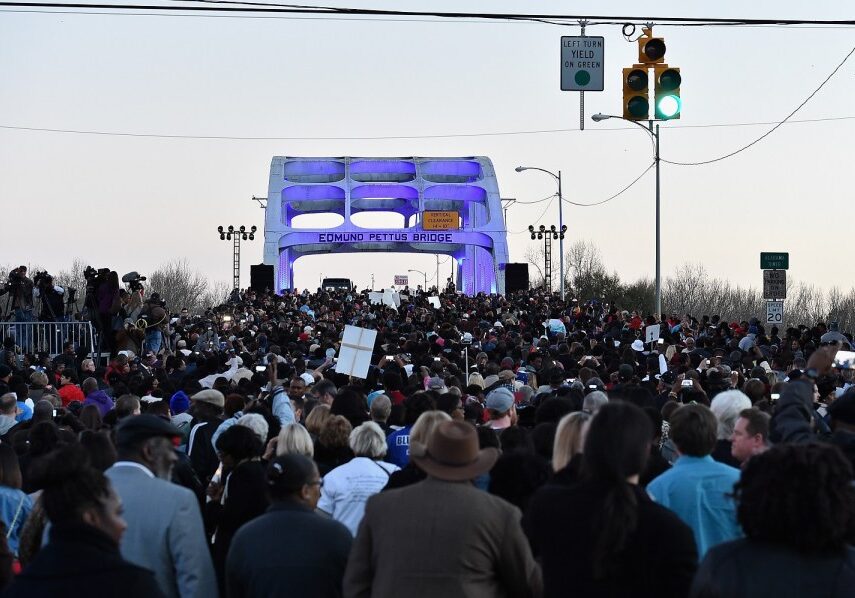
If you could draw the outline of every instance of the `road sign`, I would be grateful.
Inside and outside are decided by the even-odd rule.
[[[783,301],[769,301],[766,305],[766,323],[769,324],[779,325],[783,323]]]
[[[568,91],[604,91],[604,38],[600,36],[561,36],[561,63],[560,80],[561,90]]]
[[[763,297],[767,299],[786,299],[786,270],[763,270]]]
[[[761,252],[760,257],[760,265],[761,269],[770,269],[787,270],[789,267],[789,252]]]
[[[409,284],[408,281],[408,275],[394,275],[394,284],[397,286],[406,286]]]
[[[444,231],[451,230],[459,230],[459,213],[456,211],[425,211],[423,214],[423,230],[440,230]]]

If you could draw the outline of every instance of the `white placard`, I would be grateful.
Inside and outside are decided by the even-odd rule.
[[[432,296],[427,298],[431,306],[436,309],[440,309],[441,305],[440,300],[438,296]]]
[[[659,339],[660,335],[660,324],[655,324],[646,327],[645,332],[645,343],[655,343]]]
[[[370,367],[377,331],[353,326],[346,324],[343,335],[338,360],[335,367],[335,372],[364,379],[366,378]]]

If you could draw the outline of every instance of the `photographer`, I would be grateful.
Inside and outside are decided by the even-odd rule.
[[[103,275],[100,269],[97,276],[95,293],[102,347],[107,349],[112,357],[115,353],[115,334],[113,324],[113,317],[120,311],[121,303],[119,281],[117,273],[113,270]]]

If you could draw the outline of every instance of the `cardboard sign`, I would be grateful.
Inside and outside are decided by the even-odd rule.
[[[655,324],[646,327],[645,332],[645,343],[655,343],[659,339],[660,335],[660,324]]]
[[[335,366],[335,372],[364,379],[366,378],[370,367],[377,331],[354,326],[346,325],[344,330],[339,353],[339,358]]]

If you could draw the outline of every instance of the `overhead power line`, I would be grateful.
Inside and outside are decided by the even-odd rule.
[[[427,11],[408,11],[381,9],[357,8],[250,2],[226,3],[221,0],[198,0],[192,5],[148,5],[80,3],[32,2],[0,2],[0,6],[23,8],[126,10],[166,12],[221,12],[250,13],[255,12],[368,16],[412,17],[418,18],[431,17],[446,19],[474,19],[517,21],[535,21],[556,24],[576,23],[580,20],[588,21],[588,26],[600,24],[622,24],[628,22],[644,23],[651,22],[662,24],[695,26],[702,25],[730,26],[749,25],[811,25],[850,26],[855,25],[855,20],[785,19],[767,19],[695,17],[621,16],[613,15],[498,13]]]
[[[855,52],[854,46],[843,59],[821,83],[792,111],[782,120],[778,122],[769,130],[764,134],[736,150],[721,156],[708,160],[693,162],[686,162],[672,161],[660,158],[662,162],[674,165],[683,166],[697,166],[709,164],[721,161],[743,152],[761,141],[767,137],[784,124],[812,99],[835,75]]]
[[[618,197],[633,186],[647,174],[655,165],[655,160],[639,175],[631,182],[619,191],[606,199],[592,203],[579,203],[567,199],[563,199],[564,202],[578,207],[592,207],[604,204]]]
[[[204,135],[174,134],[58,128],[0,125],[0,130],[120,137],[167,139],[243,141],[367,141],[458,138],[572,133],[582,132],[579,128],[534,129],[528,130],[420,135],[366,136],[270,136]],[[855,120],[855,115],[795,120],[751,122],[717,123],[690,125],[669,125],[668,130],[681,129],[724,128],[792,124],[804,124],[851,120]],[[607,132],[636,130],[636,126],[586,129],[586,132]]]

